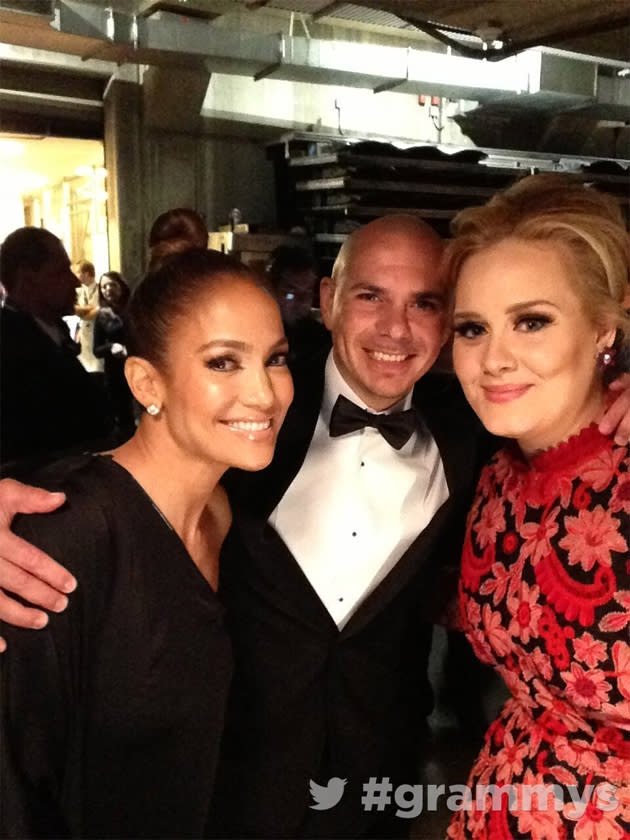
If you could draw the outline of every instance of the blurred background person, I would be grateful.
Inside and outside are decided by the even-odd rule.
[[[80,283],[76,292],[76,303],[74,309],[75,314],[80,318],[79,330],[75,338],[80,344],[79,360],[88,372],[100,372],[104,369],[102,362],[93,355],[93,338],[94,320],[98,311],[99,301],[99,293],[97,284],[95,280],[95,269],[93,263],[83,259],[78,265],[77,273]]]
[[[148,270],[153,271],[161,264],[163,260],[171,255],[194,249],[208,249],[208,231],[206,223],[200,214],[190,208],[174,208],[158,216],[150,229],[148,242],[149,248],[149,261]]]
[[[69,258],[60,240],[44,228],[24,227],[11,233],[0,246],[0,274],[7,296],[0,314],[0,390],[3,420],[0,425],[0,459],[3,464],[18,459],[37,459],[63,449],[102,439],[112,428],[103,391],[77,360],[76,347],[62,318],[73,312],[77,279],[71,270]]]
[[[105,389],[110,402],[111,412],[121,438],[126,439],[133,433],[135,426],[133,412],[133,399],[124,374],[125,359],[127,358],[127,333],[125,320],[130,291],[120,273],[113,271],[102,274],[97,284],[98,292],[98,310],[93,323],[93,352],[95,357],[104,361]]]
[[[280,308],[290,348],[290,357],[295,358],[314,351],[330,343],[329,333],[320,321],[315,317],[314,302],[316,290],[319,283],[319,275],[317,263],[311,252],[301,246],[293,245],[280,245],[272,252],[266,268],[266,273],[271,290]]]

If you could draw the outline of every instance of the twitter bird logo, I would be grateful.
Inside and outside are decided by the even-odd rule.
[[[326,785],[320,785],[309,779],[309,788],[315,804],[308,806],[313,810],[327,810],[337,805],[342,797],[347,780],[336,777],[331,777]]]

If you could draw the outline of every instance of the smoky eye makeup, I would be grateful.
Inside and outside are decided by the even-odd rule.
[[[211,370],[219,372],[227,372],[238,369],[240,366],[240,360],[230,354],[221,354],[221,355],[213,357],[205,361],[205,366]]]
[[[552,323],[554,319],[548,314],[540,312],[521,313],[515,320],[515,326],[519,329],[530,332],[535,332]]]
[[[475,338],[484,333],[485,329],[484,325],[481,322],[469,320],[463,320],[461,321],[455,321],[453,329],[455,336],[466,338]]]

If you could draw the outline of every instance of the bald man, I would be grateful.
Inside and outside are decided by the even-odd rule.
[[[321,315],[332,336],[332,349],[302,363],[293,371],[297,394],[280,436],[273,464],[261,474],[233,477],[230,497],[260,523],[249,532],[250,551],[241,566],[224,567],[222,585],[231,614],[237,666],[231,723],[227,727],[223,782],[215,801],[230,812],[225,831],[233,836],[296,837],[405,836],[410,821],[362,804],[362,786],[372,777],[388,777],[393,785],[415,782],[425,718],[433,703],[426,672],[433,614],[443,565],[457,566],[464,522],[480,465],[489,453],[488,441],[453,379],[428,373],[448,335],[444,294],[438,270],[443,244],[433,230],[415,217],[400,215],[376,220],[352,235],[342,247],[330,278],[321,281]],[[309,794],[309,780],[325,787],[334,778],[346,780],[339,803],[319,808]]]

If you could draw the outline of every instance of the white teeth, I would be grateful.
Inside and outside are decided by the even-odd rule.
[[[245,421],[229,422],[228,426],[233,429],[246,432],[254,432],[263,431],[271,427],[271,420],[261,422]]]
[[[388,354],[378,351],[372,351],[370,355],[375,359],[379,361],[390,362],[400,362],[404,361],[409,357],[405,354]]]

